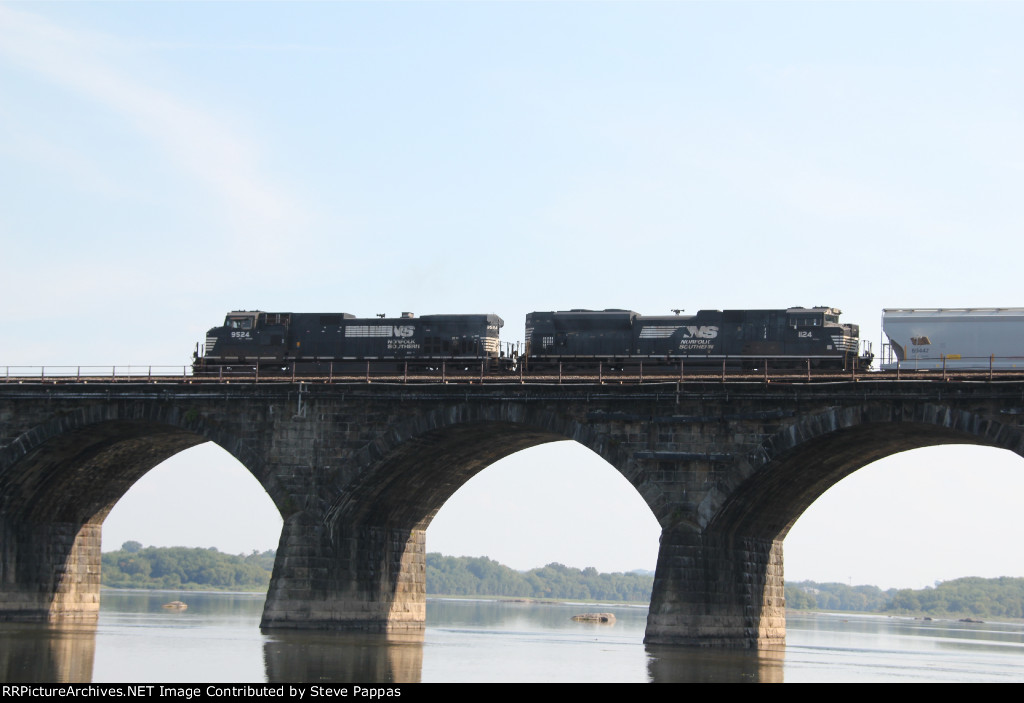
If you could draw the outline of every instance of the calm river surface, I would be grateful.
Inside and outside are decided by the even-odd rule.
[[[5,682],[128,682],[633,682],[724,681],[802,682],[813,681],[1024,681],[1024,624],[970,624],[870,616],[789,614],[787,647],[767,652],[726,652],[644,646],[642,642],[647,608],[632,607],[429,599],[425,635],[407,640],[378,637],[292,633],[261,634],[258,628],[263,595],[210,593],[124,592],[103,591],[101,617],[95,627],[55,627],[9,623],[0,625],[0,674]],[[614,625],[580,624],[570,619],[573,614],[597,611],[615,613]],[[160,605],[177,598],[190,604],[186,612],[165,611]]]

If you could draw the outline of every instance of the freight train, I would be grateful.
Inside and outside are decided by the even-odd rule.
[[[464,369],[492,373],[557,370],[617,370],[691,367],[776,368],[867,369],[873,357],[859,353],[859,326],[839,322],[840,310],[828,307],[769,310],[704,310],[692,315],[645,316],[630,310],[581,310],[532,312],[527,315],[524,347],[500,343],[501,318],[492,314],[439,315],[359,318],[347,313],[271,313],[260,311],[229,312],[223,326],[209,330],[204,347],[195,351],[193,369],[196,374],[243,372],[306,374],[383,373]]]

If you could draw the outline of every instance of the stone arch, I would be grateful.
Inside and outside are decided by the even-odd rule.
[[[447,499],[470,478],[494,462],[524,448],[557,441],[576,440],[618,468],[626,464],[597,431],[567,414],[521,403],[496,404],[460,401],[438,406],[404,408],[389,416],[389,423],[345,458],[344,466],[330,474],[300,510],[285,517],[284,529],[262,623],[262,628],[333,628],[379,632],[422,632],[425,619],[425,535],[427,526]]]
[[[609,444],[606,437],[566,415],[514,405],[458,404],[424,413],[395,424],[363,450],[357,461],[358,475],[348,482],[328,510],[329,520],[358,521],[375,512],[389,524],[404,525],[416,530],[425,530],[442,505],[468,480],[493,463],[523,449],[557,441],[576,441],[594,452],[622,474],[627,462]]]
[[[211,441],[231,455],[261,482],[281,511],[285,509],[279,491],[274,489],[274,477],[261,471],[264,458],[252,447],[241,442],[237,432],[207,421],[201,412],[166,403],[147,402],[138,404],[98,403],[80,407],[65,413],[58,413],[24,432],[7,445],[0,456],[0,486],[11,485],[11,475],[23,472],[26,462],[32,463],[44,456],[51,460],[59,460],[62,452],[67,461],[80,457],[98,456],[105,452],[120,451],[138,455],[142,467],[152,458],[160,457],[128,482],[129,486],[156,464],[185,449]],[[122,442],[145,443],[149,437],[152,445],[131,452],[126,444],[115,449]]]
[[[617,470],[577,441],[560,441],[532,448],[494,463],[462,485],[433,518],[425,535],[428,554],[485,556],[515,569],[530,569],[554,563],[604,572],[655,569],[662,526],[641,493]],[[440,585],[427,580],[428,591]]]
[[[804,511],[828,489],[850,474],[884,457],[917,448],[947,444],[970,444],[1003,448],[1024,457],[1024,434],[1018,429],[974,412],[934,403],[915,404],[874,404],[854,407],[836,408],[805,416],[765,440],[751,458],[752,472],[718,508],[707,528],[709,532],[781,540]]]
[[[54,619],[68,617],[95,618],[99,605],[101,525],[115,504],[137,480],[162,461],[186,449],[212,440],[226,449],[252,473],[235,439],[221,429],[206,426],[198,414],[167,403],[94,403],[45,419],[13,439],[0,458],[0,497],[3,519],[0,523],[0,619]]]

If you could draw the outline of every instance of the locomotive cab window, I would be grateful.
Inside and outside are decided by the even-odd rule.
[[[795,327],[822,326],[822,316],[818,315],[813,315],[809,316],[794,316],[790,321],[791,327]]]
[[[225,326],[232,329],[252,329],[253,325],[253,319],[250,317],[244,317],[230,318],[229,316]]]

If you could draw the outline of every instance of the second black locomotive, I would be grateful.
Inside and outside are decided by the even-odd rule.
[[[599,362],[616,363],[635,363],[646,359],[650,363],[675,364],[681,362],[707,365],[725,363],[731,366],[754,368],[766,363],[776,368],[810,363],[815,368],[845,369],[854,367],[867,368],[873,358],[868,354],[859,356],[859,330],[858,325],[839,323],[840,310],[830,307],[800,308],[773,310],[703,310],[691,315],[645,316],[630,310],[575,310],[552,312],[534,312],[527,315],[525,345],[527,361],[535,369],[556,363],[578,367]]]

